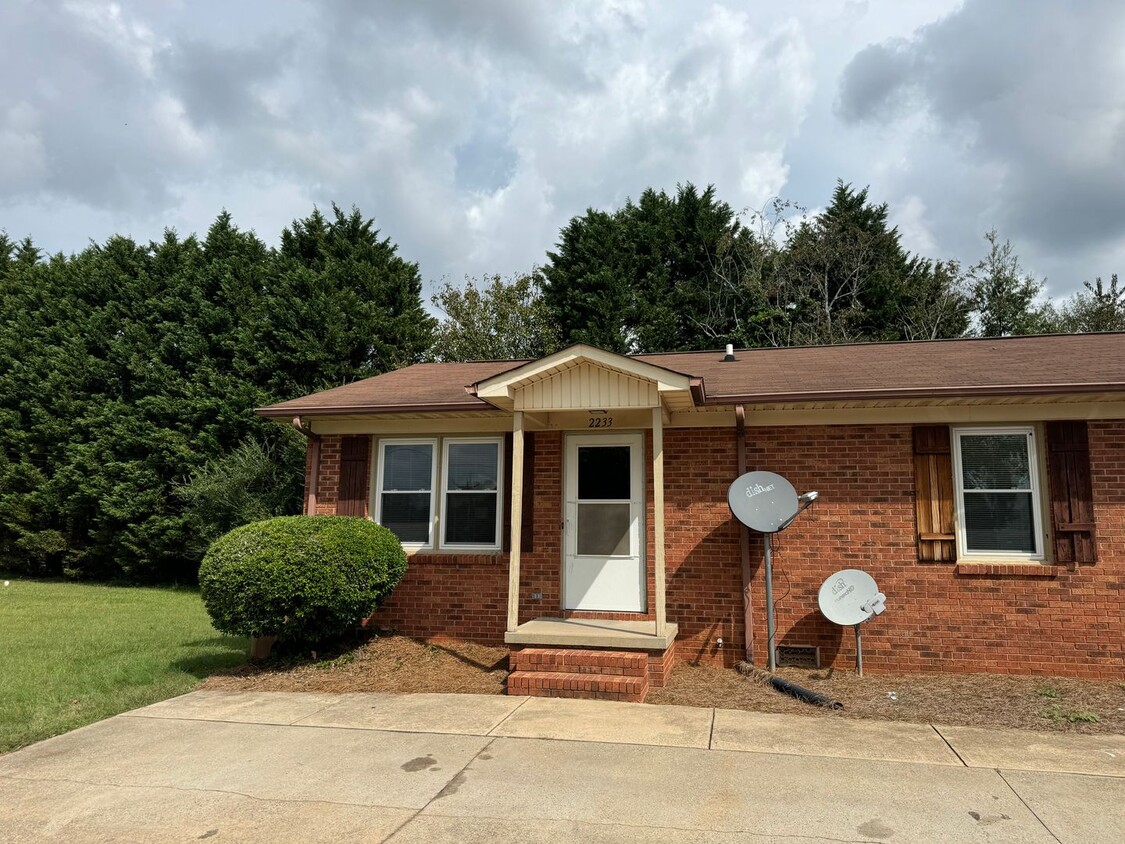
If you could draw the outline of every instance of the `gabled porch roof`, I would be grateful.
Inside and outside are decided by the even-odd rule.
[[[686,410],[704,402],[702,380],[640,359],[610,352],[584,344],[576,344],[549,356],[524,363],[466,387],[470,394],[504,410],[563,411],[614,408],[652,408],[664,406],[670,410]]]

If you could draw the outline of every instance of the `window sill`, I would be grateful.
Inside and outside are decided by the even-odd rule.
[[[956,563],[955,572],[960,575],[975,576],[1000,576],[1054,578],[1060,574],[1060,567],[1052,564],[1037,562],[960,561]]]
[[[425,549],[414,551],[407,551],[409,563],[446,565],[453,564],[503,564],[508,565],[508,552],[495,550],[489,551],[466,551],[443,549],[437,550]]]

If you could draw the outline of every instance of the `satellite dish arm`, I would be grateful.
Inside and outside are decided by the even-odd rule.
[[[819,494],[815,491],[809,491],[799,496],[798,500],[799,504],[798,510],[777,528],[779,532],[789,527],[798,516],[812,505],[817,499]]]

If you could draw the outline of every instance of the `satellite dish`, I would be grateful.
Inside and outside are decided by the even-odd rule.
[[[886,596],[880,592],[873,578],[863,570],[847,569],[837,572],[826,579],[819,590],[818,601],[821,612],[829,620],[842,626],[853,626],[856,639],[856,668],[858,676],[863,676],[861,623],[885,611]]]
[[[744,474],[733,482],[728,491],[728,502],[732,512],[738,520],[751,529],[763,533],[775,533],[792,520],[798,509],[798,496],[792,484],[781,476],[770,472],[756,471]]]
[[[881,614],[885,609],[885,595],[880,593],[874,579],[866,572],[854,569],[848,569],[837,572],[826,579],[819,590],[818,601],[821,612],[829,620],[839,625],[852,626],[868,620],[872,615]]]

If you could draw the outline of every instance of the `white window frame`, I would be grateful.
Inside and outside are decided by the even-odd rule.
[[[442,437],[442,446],[441,491],[439,520],[441,524],[441,547],[463,551],[499,551],[502,546],[502,536],[504,480],[504,452],[503,437],[486,436]],[[497,488],[495,492],[497,504],[496,513],[495,540],[494,544],[469,544],[448,542],[446,538],[446,528],[447,520],[443,518],[445,514],[446,498],[450,492],[448,488],[449,460],[449,446],[462,444],[495,444],[497,455]]]
[[[376,477],[376,498],[374,511],[374,521],[382,525],[382,505],[384,472],[386,465],[385,452],[387,445],[431,445],[431,456],[430,505],[430,514],[427,541],[423,543],[413,542],[402,542],[404,549],[411,551],[434,548],[434,526],[437,513],[435,498],[438,487],[438,459],[439,451],[438,438],[392,438],[379,439],[378,461],[375,467]],[[387,494],[397,494],[394,490]]]
[[[958,559],[973,560],[1043,561],[1045,543],[1042,521],[1042,502],[1039,479],[1040,471],[1038,455],[1036,430],[1034,426],[999,426],[995,427],[953,427],[953,462],[956,503],[956,530]],[[968,550],[961,445],[962,436],[1003,435],[1020,434],[1027,436],[1030,487],[1035,545],[1035,551],[1031,553],[1011,551],[994,551]],[[1024,490],[979,490],[975,492],[1028,492]]]

